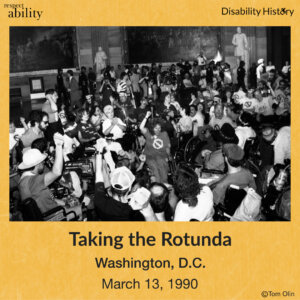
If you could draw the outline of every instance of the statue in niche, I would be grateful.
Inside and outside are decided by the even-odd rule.
[[[106,54],[103,50],[101,46],[99,46],[98,49],[98,51],[95,56],[94,63],[96,67],[96,71],[97,77],[100,75],[102,70],[106,68],[107,55]]]
[[[234,55],[236,58],[237,62],[237,66],[239,66],[240,62],[240,61],[244,61],[247,69],[248,65],[249,58],[248,49],[248,42],[246,34],[241,32],[241,27],[237,27],[237,33],[233,35],[232,44],[233,44],[235,48],[234,51]]]

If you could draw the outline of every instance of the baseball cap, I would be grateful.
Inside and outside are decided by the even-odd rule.
[[[113,188],[120,191],[124,191],[131,188],[132,185],[135,180],[135,176],[132,173],[127,167],[124,166],[117,168],[111,172],[111,184]]]

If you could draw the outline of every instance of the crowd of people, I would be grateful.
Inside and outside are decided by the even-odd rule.
[[[10,122],[10,160],[11,174],[19,174],[16,192],[19,196],[15,210],[20,210],[22,220],[22,202],[32,198],[43,215],[61,205],[67,212],[74,211],[78,220],[121,221],[210,221],[226,220],[247,221],[272,220],[290,220],[290,67],[288,63],[282,68],[275,68],[270,62],[267,67],[262,59],[246,71],[242,60],[235,73],[227,62],[208,61],[202,54],[193,62],[182,60],[176,64],[165,66],[159,64],[143,65],[108,66],[96,75],[91,67],[86,74],[86,68],[82,66],[78,81],[72,70],[67,71],[67,81],[62,69],[58,70],[56,87],[46,91],[46,98],[41,110],[32,110],[28,116]],[[16,217],[11,210],[11,220]]]

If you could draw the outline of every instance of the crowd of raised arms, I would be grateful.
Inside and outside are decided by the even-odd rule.
[[[28,211],[28,206],[34,204],[40,213],[36,219],[49,220],[49,212],[62,208],[66,219],[101,221],[250,221],[290,220],[290,67],[287,61],[284,66],[275,66],[260,59],[246,71],[243,60],[235,70],[227,63],[209,61],[201,54],[194,62],[183,61],[170,65],[120,65],[115,69],[110,65],[97,74],[90,67],[88,73],[83,66],[79,75],[70,70],[65,73],[60,69],[57,75],[57,84],[45,92],[46,98],[41,110],[32,110],[29,115],[10,122],[10,164],[11,176],[18,176],[17,188],[11,192],[11,203],[17,201],[11,209],[11,219],[29,220],[33,218]]]

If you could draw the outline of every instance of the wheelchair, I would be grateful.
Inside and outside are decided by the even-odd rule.
[[[259,176],[260,172],[259,165],[260,163],[258,151],[258,140],[256,139],[248,139],[244,147],[245,156],[244,157],[244,162],[243,167],[250,170],[252,174],[253,174],[255,178]],[[206,144],[206,141],[202,140],[197,136],[198,137],[192,137],[188,142],[184,150],[184,161],[188,163],[195,164],[195,159],[197,156],[201,151]]]
[[[126,141],[127,147],[124,148],[126,148],[128,147],[139,154],[142,152],[142,148],[143,148],[140,143],[138,137],[140,133],[139,127],[138,123],[129,122],[127,125],[123,139],[124,140]],[[129,149],[124,149],[125,151]]]
[[[67,213],[64,207],[60,206],[58,206],[44,213],[41,212],[36,203],[36,201],[31,198],[28,198],[20,204],[20,209],[23,217],[23,221],[67,221],[68,219],[68,215],[73,217],[69,219],[71,221],[75,221],[79,218],[74,211],[71,211]]]
[[[274,169],[274,175],[268,184],[267,180],[268,174],[265,178],[265,186],[262,203],[262,215],[264,221],[291,221],[291,206],[290,171],[290,162],[286,161],[284,165],[277,165],[269,170]]]
[[[214,130],[213,130],[208,126],[206,125],[204,126],[198,130],[198,135],[194,137],[191,138],[186,144],[184,150],[184,161],[190,163],[194,164],[197,157],[201,152],[206,145],[209,150],[211,147],[216,148],[217,144],[214,140],[212,144],[211,143],[212,139]]]
[[[224,204],[219,204],[215,206],[215,210],[214,221],[230,221],[231,217],[234,215],[235,211],[239,206],[246,195],[246,191],[234,186],[230,186],[227,190],[225,196]],[[190,139],[187,144],[184,150],[184,161],[194,167],[200,168],[201,178],[210,179],[206,177],[217,175],[222,175],[226,174],[225,170],[217,170],[205,169],[204,165],[198,164],[195,161],[195,159],[205,146],[206,142],[202,140],[198,136]],[[243,167],[250,170],[251,174],[252,173],[258,187],[261,185],[260,180],[260,170],[257,163],[259,159],[256,146],[258,141],[254,139],[246,142],[244,149],[245,153],[245,158],[244,162]],[[207,173],[208,175],[204,174],[202,173]]]
[[[197,154],[199,153],[197,150],[202,149],[205,144],[205,142],[201,140],[197,135],[196,137],[192,137],[187,143],[186,145],[185,145],[183,158],[185,162],[189,163],[193,163],[195,159]],[[196,154],[196,150],[197,152]]]
[[[11,221],[20,221],[22,220],[22,216],[19,208],[19,204],[21,201],[21,197],[19,191],[18,186],[14,186],[16,187],[10,188],[9,206],[10,220]]]
[[[215,213],[213,217],[214,221],[230,221],[236,210],[239,207],[247,193],[244,189],[240,189],[240,188],[233,185],[230,185],[227,189],[225,195],[224,204],[219,204],[215,205],[214,210],[215,208]]]

